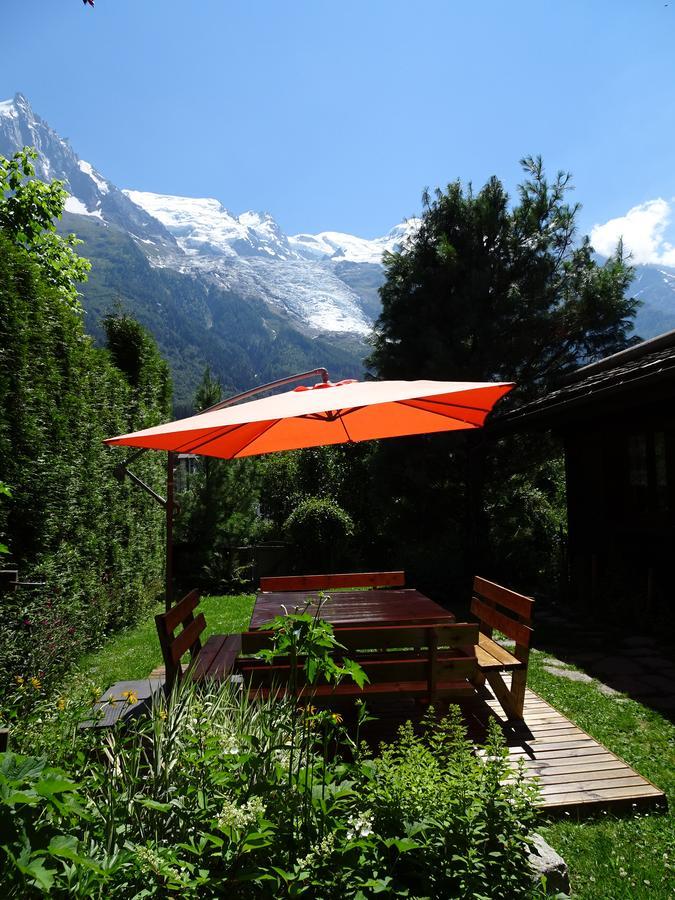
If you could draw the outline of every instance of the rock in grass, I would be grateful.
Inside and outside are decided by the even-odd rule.
[[[534,833],[529,842],[530,846],[529,863],[533,873],[533,880],[538,883],[543,876],[546,880],[546,893],[554,895],[569,895],[570,887],[568,867],[564,859],[545,841],[541,835]]]

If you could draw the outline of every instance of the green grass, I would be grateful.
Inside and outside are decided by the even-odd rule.
[[[561,712],[667,793],[670,807],[669,813],[609,815],[601,814],[592,818],[579,819],[571,815],[550,822],[540,829],[545,838],[564,856],[570,868],[573,896],[587,900],[669,900],[675,896],[675,816],[671,808],[675,801],[675,725],[657,713],[625,697],[608,697],[598,692],[597,683],[581,683],[547,673],[541,664],[546,655],[535,651],[532,655],[528,679],[529,686]]]
[[[157,666],[163,663],[154,620],[155,613],[163,611],[163,606],[159,606],[152,610],[136,625],[111,637],[102,647],[81,658],[78,665],[79,672],[89,675],[103,690],[118,681],[144,678]],[[249,594],[222,596],[206,596],[201,599],[199,608],[204,614],[207,624],[203,639],[214,633],[237,633],[247,629],[253,607],[254,595]]]

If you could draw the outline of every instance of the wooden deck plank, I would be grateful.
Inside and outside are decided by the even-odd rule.
[[[576,810],[591,811],[623,806],[631,807],[633,803],[643,808],[654,808],[665,804],[665,796],[661,790],[538,696],[527,689],[524,708],[524,724],[521,730],[510,729],[495,698],[487,698],[486,705],[503,726],[509,747],[509,756],[513,763],[523,760],[527,778],[537,778],[541,791],[540,805],[550,813]]]

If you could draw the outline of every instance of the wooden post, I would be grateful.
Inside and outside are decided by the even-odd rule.
[[[173,532],[175,505],[174,500],[174,474],[176,453],[169,451],[167,455],[167,472],[166,511],[166,560],[165,583],[165,610],[167,611],[171,608],[173,599]]]

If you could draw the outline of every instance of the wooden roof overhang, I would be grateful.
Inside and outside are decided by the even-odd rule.
[[[624,416],[632,410],[639,410],[641,416],[654,415],[674,416],[675,410],[675,330],[578,369],[565,379],[560,387],[537,399],[493,420],[489,430],[494,434],[510,433],[533,430],[547,430],[564,431],[577,425]]]

